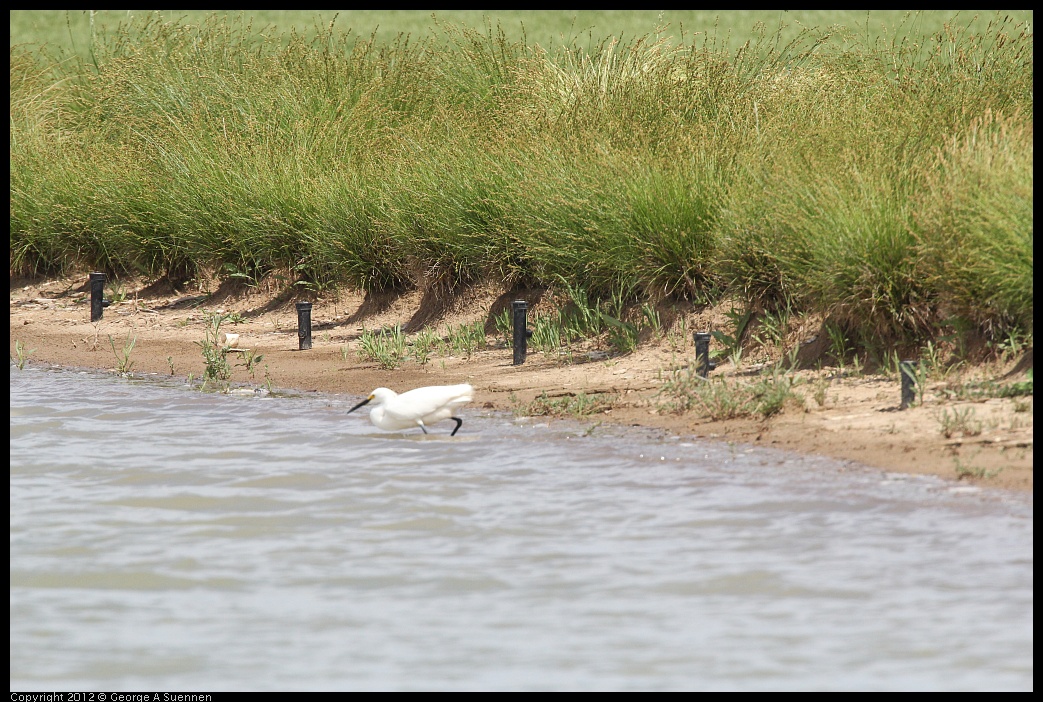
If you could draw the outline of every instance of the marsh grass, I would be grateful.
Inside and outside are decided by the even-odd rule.
[[[852,345],[933,338],[954,314],[995,339],[1032,328],[1033,38],[1030,25],[997,13],[988,23],[958,16],[919,35],[917,14],[891,34],[807,24],[800,28],[751,26],[737,47],[710,31],[679,41],[680,26],[632,35],[589,36],[544,48],[491,25],[434,24],[428,33],[379,41],[320,24],[307,33],[256,32],[247,19],[215,15],[192,24],[140,12],[93,38],[89,59],[79,60],[33,45],[12,46],[10,60],[10,268],[13,273],[62,273],[78,268],[181,277],[208,270],[255,285],[273,275],[310,290],[415,288],[447,296],[476,281],[561,287],[574,291],[570,316],[544,322],[538,347],[568,354],[574,331],[605,338],[621,354],[633,348],[640,320],[624,316],[623,307],[670,298],[701,304],[734,294],[759,315],[766,342],[782,332],[783,314],[820,313],[848,331]]]

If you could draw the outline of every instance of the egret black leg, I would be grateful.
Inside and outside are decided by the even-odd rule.
[[[455,429],[451,432],[450,436],[455,436],[462,424],[462,419],[457,417],[449,417],[457,423]]]
[[[427,434],[428,433],[425,426],[422,422],[418,421],[417,423],[421,428],[423,432],[423,433]]]

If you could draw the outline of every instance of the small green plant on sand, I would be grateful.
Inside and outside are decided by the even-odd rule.
[[[968,407],[963,409],[954,408],[951,416],[947,409],[943,409],[937,417],[941,432],[947,439],[957,434],[964,436],[976,436],[981,434],[983,429],[983,423],[976,418],[976,414],[973,408]]]
[[[512,308],[506,308],[494,317],[497,333],[502,338],[502,345],[506,348],[513,346],[513,329]]]
[[[602,318],[607,326],[609,342],[618,353],[625,354],[631,353],[637,348],[639,328],[634,324],[617,318],[602,311]]]
[[[665,379],[659,394],[661,408],[678,413],[694,411],[713,420],[723,420],[756,415],[766,418],[779,413],[788,404],[804,407],[804,397],[794,390],[799,381],[777,368],[763,375],[753,382],[701,377],[693,365],[674,372],[671,376]]]
[[[15,361],[19,370],[23,370],[28,358],[28,356],[35,352],[35,349],[25,350],[23,342],[19,340],[16,340],[15,345],[16,356]]]
[[[989,470],[984,467],[974,465],[970,463],[964,463],[958,455],[955,459],[955,470],[958,480],[969,478],[986,479],[994,477],[1000,473],[1002,469]]]
[[[123,285],[119,283],[112,283],[109,287],[110,290],[109,297],[111,304],[118,304],[128,299],[128,295]]]
[[[455,329],[447,329],[448,345],[452,350],[469,358],[476,352],[484,349],[486,345],[486,336],[484,330],[484,324],[480,321],[470,324],[461,324]]]
[[[823,376],[817,379],[814,384],[814,389],[812,396],[819,407],[824,407],[827,400],[827,393],[830,383],[830,378]]]
[[[843,329],[836,323],[829,322],[825,326],[830,342],[830,355],[832,355],[840,373],[843,374],[845,361],[848,354],[851,350],[848,341],[847,336]]]
[[[556,398],[550,398],[544,391],[527,406],[525,413],[531,416],[561,416],[580,417],[603,412],[612,408],[616,402],[613,397],[598,393],[589,395],[581,392]]]
[[[112,335],[108,335],[109,341],[117,362],[117,372],[121,375],[125,375],[130,372],[133,363],[130,359],[130,355],[136,343],[136,337],[132,337],[129,332],[121,351],[117,351],[115,345]]]
[[[1008,383],[1000,383],[988,380],[984,381],[963,383],[950,383],[940,391],[946,398],[961,400],[981,400],[995,398],[1033,396],[1033,370],[1029,369],[1024,380]]]
[[[753,315],[752,310],[742,310],[733,307],[726,314],[732,324],[733,330],[731,334],[717,330],[710,331],[712,336],[723,348],[714,350],[711,354],[715,359],[726,358],[732,358],[734,365],[738,366],[742,353],[742,340]]]
[[[398,367],[407,356],[405,338],[400,325],[396,324],[394,328],[371,331],[364,330],[358,341],[357,355],[362,359],[375,361],[384,369],[390,370]]]
[[[420,331],[413,340],[412,345],[412,355],[417,364],[423,367],[428,363],[433,352],[442,345],[442,341],[431,328],[426,328]]]
[[[774,415],[783,410],[787,403],[798,404],[802,409],[804,406],[804,397],[793,390],[799,382],[794,376],[783,372],[780,368],[776,368],[764,375],[750,387],[754,412],[766,418]]]
[[[228,380],[231,376],[232,369],[227,357],[228,349],[219,343],[220,335],[220,326],[225,319],[224,315],[215,313],[208,316],[204,341],[194,342],[200,346],[204,360],[204,382],[211,380]]]
[[[265,358],[262,354],[258,354],[252,349],[244,352],[242,360],[242,363],[236,364],[246,368],[252,378],[256,377],[255,376],[256,365]]]

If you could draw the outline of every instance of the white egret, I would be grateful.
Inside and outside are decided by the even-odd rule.
[[[452,415],[457,408],[471,401],[473,397],[473,387],[467,383],[457,385],[421,387],[400,394],[383,387],[374,389],[367,398],[350,409],[350,413],[371,402],[375,402],[370,414],[370,420],[378,428],[389,431],[405,429],[418,426],[427,434],[426,425],[450,418],[456,422],[456,426],[450,435],[454,436],[462,424],[462,419]]]

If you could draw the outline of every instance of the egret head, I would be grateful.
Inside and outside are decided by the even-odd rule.
[[[364,406],[375,399],[379,405],[398,394],[386,388],[381,387],[374,390],[370,393],[368,397],[347,411],[350,413]]]

